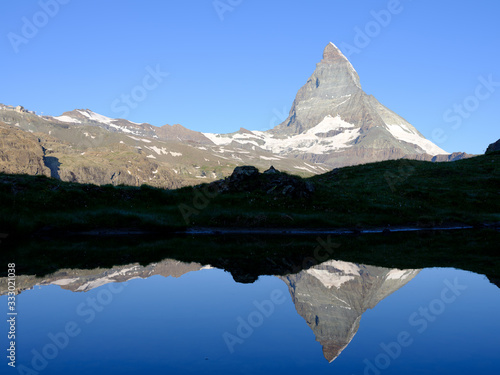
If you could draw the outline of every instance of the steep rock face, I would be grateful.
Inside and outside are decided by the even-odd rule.
[[[351,96],[361,95],[362,93],[359,76],[350,63],[334,45],[330,42],[326,47],[323,53],[323,58],[317,65],[316,69],[303,87],[298,92],[294,101],[288,118],[274,129],[274,133],[288,134],[288,135],[301,133],[319,124],[326,116],[334,114],[336,108],[346,103]]]
[[[366,310],[374,307],[382,300],[406,284],[418,274],[419,270],[401,270],[361,265],[339,261],[331,260],[294,275],[280,277],[288,286],[297,311],[306,321],[323,347],[324,356],[330,362],[337,358],[343,350],[350,342],[358,330],[361,317]]]
[[[14,174],[18,174],[41,175],[50,176],[50,170],[44,165],[44,150],[37,137],[30,133],[17,129],[0,121],[0,172]]]

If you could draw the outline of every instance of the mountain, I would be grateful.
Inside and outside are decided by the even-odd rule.
[[[351,341],[358,330],[362,314],[367,310],[373,308],[382,300],[406,284],[418,274],[419,270],[406,270],[390,269],[331,260],[294,275],[280,278],[287,284],[298,314],[303,317],[316,336],[316,340],[322,345],[325,358],[330,362],[336,359]]]
[[[179,124],[157,127],[147,123],[136,123],[123,119],[116,119],[98,114],[88,109],[76,109],[55,117],[38,115],[19,106],[15,107],[0,104],[0,115],[4,137],[11,140],[2,145],[0,171],[8,173],[47,174],[62,180],[83,183],[139,186],[143,184],[166,188],[172,188],[214,181],[229,176],[236,166],[251,165],[265,171],[272,165],[282,171],[303,176],[325,173],[333,168],[384,160],[405,158],[438,162],[456,160],[473,156],[463,153],[447,153],[428,140],[403,118],[386,108],[373,97],[362,90],[358,74],[348,60],[333,43],[329,43],[324,50],[322,59],[304,86],[298,91],[287,120],[268,131],[252,131],[242,128],[230,134],[202,133],[188,129]]]
[[[433,161],[455,160],[454,156],[448,159],[449,154],[428,140],[414,127],[403,118],[382,105],[372,96],[365,93],[361,87],[359,76],[349,61],[333,43],[329,43],[324,50],[322,59],[304,86],[299,90],[293,103],[288,117],[284,122],[267,132],[253,131],[241,131],[230,134],[204,134],[215,143],[222,145],[238,143],[249,144],[282,156],[290,156],[310,162],[324,163],[330,167],[339,167],[383,160],[406,158]]]

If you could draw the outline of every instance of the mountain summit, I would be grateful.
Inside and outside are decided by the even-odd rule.
[[[352,97],[363,93],[361,87],[359,76],[349,61],[333,43],[329,43],[325,48],[323,54],[323,59],[318,63],[314,72],[303,87],[299,90],[293,103],[288,119],[276,128],[282,133],[289,134],[294,134],[303,132],[321,123],[324,118],[328,116],[336,117],[339,113],[338,108],[352,100]]]
[[[449,154],[428,140],[415,128],[403,118],[382,105],[372,96],[365,93],[361,87],[359,76],[349,61],[333,43],[329,43],[323,53],[323,58],[317,65],[315,70],[306,83],[298,92],[287,119],[272,131],[275,135],[291,136],[320,128],[324,136],[323,143],[326,147],[329,141],[347,141],[327,156],[321,157],[321,161],[336,165],[355,164],[364,162],[404,157],[417,158],[424,154],[432,155]]]

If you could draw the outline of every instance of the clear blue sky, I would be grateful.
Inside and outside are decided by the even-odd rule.
[[[133,93],[139,101],[127,105],[126,119],[160,125],[179,123],[194,130],[209,132],[231,132],[243,127],[254,130],[266,130],[286,117],[296,93],[313,71],[327,43],[331,40],[347,54],[347,45],[359,48],[348,57],[360,75],[363,89],[409,121],[427,137],[446,150],[483,153],[488,144],[500,138],[500,84],[479,87],[481,77],[500,83],[500,2],[496,0],[472,1],[400,0],[369,1],[335,0],[286,1],[252,0],[219,0],[219,14],[211,0],[171,1],[133,1],[59,0],[67,4],[43,9],[42,4],[50,4],[57,0],[27,1],[5,0],[0,3],[0,103],[18,105],[49,115],[57,115],[76,108],[87,108],[112,118],[125,114],[121,97]],[[148,67],[169,73],[168,77],[143,81],[148,74]],[[391,18],[377,21],[372,11],[384,11],[392,11]],[[357,40],[358,30],[369,31],[368,42]],[[459,113],[454,104],[466,106]]]

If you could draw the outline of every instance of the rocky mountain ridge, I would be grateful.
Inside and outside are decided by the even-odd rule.
[[[0,119],[3,123],[4,138],[18,138],[21,145],[29,139],[38,144],[39,155],[23,152],[24,146],[17,147],[15,143],[3,143],[1,153],[7,155],[19,155],[14,158],[5,156],[0,171],[7,173],[43,174],[66,181],[84,183],[140,186],[146,184],[157,187],[172,188],[215,181],[230,175],[236,166],[243,165],[254,165],[262,170],[268,169],[271,164],[290,173],[305,176],[327,172],[329,167],[319,164],[315,165],[290,158],[275,155],[270,152],[262,150],[253,151],[237,145],[222,147],[214,144],[200,133],[185,128],[180,125],[166,125],[160,128],[147,124],[135,124],[125,120],[108,118],[87,110],[75,110],[58,117],[38,116],[30,111],[21,112],[7,106],[0,106]],[[44,160],[43,169],[37,170],[30,167],[40,160]],[[21,160],[19,154],[27,160],[20,162],[14,160]]]
[[[58,285],[63,289],[75,292],[87,292],[91,290],[110,283],[120,283],[135,279],[144,279],[156,275],[160,275],[166,277],[173,277],[177,278],[189,272],[212,268],[208,265],[204,266],[198,263],[187,263],[169,259],[143,266],[137,263],[131,264],[124,266],[118,266],[108,269],[79,270],[73,269],[62,269],[50,275],[41,278],[36,276],[24,275],[18,275],[16,278],[16,293],[18,294],[24,291],[33,289],[35,286]],[[0,295],[4,295],[8,292],[7,283],[7,278],[0,278]]]

